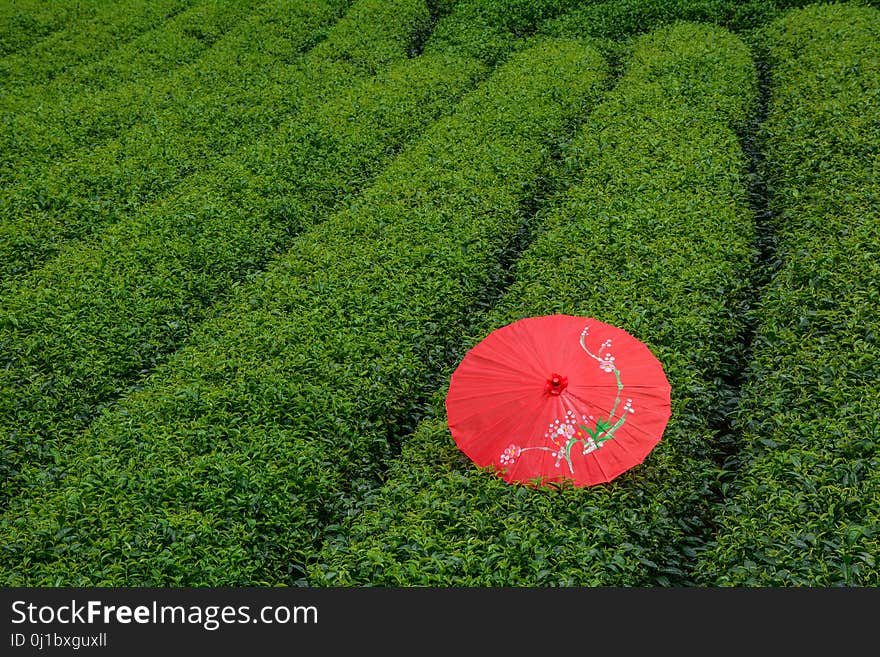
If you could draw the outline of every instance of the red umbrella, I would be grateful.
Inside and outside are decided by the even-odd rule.
[[[591,318],[553,315],[523,319],[494,331],[467,353],[452,376],[446,403],[449,428],[458,447],[480,467],[494,467],[505,481],[524,483],[572,480],[577,487],[607,482],[641,462],[659,441],[670,416],[670,387],[661,365],[646,346],[623,330]]]

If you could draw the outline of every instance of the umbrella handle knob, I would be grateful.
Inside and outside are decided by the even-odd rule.
[[[568,384],[568,378],[559,374],[554,372],[546,381],[545,386],[545,393],[556,395],[561,394]]]

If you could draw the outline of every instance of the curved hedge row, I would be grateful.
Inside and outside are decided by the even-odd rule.
[[[618,0],[608,0],[597,2],[582,3],[580,7],[547,24],[541,31],[549,34],[562,36],[576,34],[612,39],[624,39],[638,33],[683,20],[718,24],[732,30],[746,30],[762,25],[788,7],[806,5],[813,0],[630,0],[622,3]]]
[[[181,343],[217,299],[233,293],[237,285],[263,268],[294,234],[328,214],[339,198],[354,192],[375,173],[381,161],[445,109],[484,71],[452,56],[410,63],[406,61],[412,16],[424,12],[422,0],[404,0],[393,7],[384,0],[362,0],[357,6],[359,35],[352,37],[349,29],[331,33],[326,43],[343,52],[346,41],[367,38],[377,52],[382,44],[381,33],[397,47],[400,64],[375,78],[360,78],[345,71],[360,64],[357,58],[337,68],[317,61],[313,70],[337,73],[323,84],[327,99],[317,95],[299,117],[268,139],[187,182],[176,196],[168,197],[101,233],[94,242],[74,244],[26,278],[6,287],[0,322],[0,446],[9,455],[2,463],[4,499],[14,490],[21,466],[40,467],[55,458],[57,450],[71,433],[87,425],[101,403],[119,393]],[[390,8],[401,18],[395,34],[387,17]],[[369,21],[365,17],[369,8],[379,8]]]
[[[11,583],[246,584],[288,582],[300,576],[328,525],[340,520],[346,496],[374,477],[398,430],[397,419],[410,411],[468,310],[496,273],[498,255],[517,233],[522,205],[551,160],[549,149],[599,93],[606,67],[597,52],[567,40],[540,44],[516,56],[460,103],[455,114],[434,124],[417,144],[401,153],[370,188],[343,210],[293,241],[289,255],[258,280],[225,315],[206,323],[192,342],[136,392],[78,437],[58,486],[18,499],[2,524],[3,581]]]
[[[816,6],[790,14],[760,35],[768,53],[772,79],[769,116],[765,129],[767,167],[780,265],[756,311],[759,323],[738,422],[742,435],[741,449],[730,465],[733,493],[718,514],[718,538],[700,559],[698,572],[707,585],[774,586],[880,586],[880,396],[876,393],[880,374],[880,251],[880,11],[844,5]]]
[[[85,20],[76,22],[38,42],[26,51],[12,54],[0,59],[0,82],[8,94],[18,87],[49,81],[60,73],[80,64],[102,56],[115,46],[120,46],[193,5],[198,0],[128,0],[123,3],[112,2],[94,12]]]
[[[45,174],[44,170],[54,162],[72,160],[74,151],[81,147],[95,148],[103,141],[113,138],[136,122],[138,115],[148,115],[162,89],[160,81],[181,74],[177,69],[196,66],[193,62],[216,46],[218,51],[225,50],[226,57],[219,60],[213,55],[214,66],[227,65],[231,51],[223,45],[234,40],[235,28],[247,17],[259,0],[230,3],[219,0],[208,0],[194,6],[114,50],[98,61],[69,69],[46,84],[34,84],[0,96],[0,110],[4,115],[0,143],[3,147],[0,162],[0,181],[22,181]],[[240,36],[234,51],[242,47]]]
[[[319,221],[364,186],[395,151],[455,102],[459,95],[490,70],[486,64],[457,54],[453,43],[440,48],[429,39],[432,50],[359,82],[337,70],[334,89],[273,136],[184,185],[178,196],[170,197],[104,232],[94,244],[74,245],[26,279],[8,288],[0,323],[1,362],[6,366],[0,373],[0,445],[7,456],[2,464],[4,500],[14,494],[24,476],[22,469],[38,470],[59,458],[58,451],[69,435],[85,427],[106,402],[121,393],[182,343],[218,300],[233,295],[239,283],[254,275],[301,230]],[[438,23],[446,35],[473,27],[467,19],[467,1]],[[374,51],[381,42],[361,20],[357,43],[366,40]],[[333,31],[326,42],[339,48],[348,36]],[[518,40],[508,33],[508,48],[517,47]],[[380,30],[387,30],[387,20],[379,18]],[[403,59],[407,48],[400,46],[399,57]]]
[[[0,5],[0,56],[4,57],[27,48],[44,38],[67,27],[72,22],[92,16],[97,8],[90,3],[84,3],[79,0],[56,0],[50,4],[42,0],[20,0],[14,3],[10,2]]]
[[[512,40],[520,41],[536,32],[541,26],[560,14],[564,14],[590,0],[496,0],[470,1],[456,3],[451,0],[437,0],[438,11],[451,11],[454,20],[438,26],[434,32],[432,42],[427,48],[427,52],[438,52],[450,49],[493,65],[503,60],[510,51]]]
[[[721,28],[682,24],[637,39],[630,63],[618,86],[585,124],[569,148],[570,175],[577,181],[546,214],[544,230],[516,264],[516,281],[467,343],[472,345],[492,329],[526,316],[563,313],[592,317],[618,325],[644,340],[663,364],[672,387],[673,416],[664,437],[645,462],[608,485],[576,490],[569,486],[539,490],[509,485],[474,467],[456,448],[446,426],[441,393],[434,402],[434,417],[422,423],[390,467],[382,487],[367,494],[351,522],[329,529],[326,545],[310,575],[312,585],[653,585],[687,582],[688,561],[701,540],[717,448],[705,409],[714,403],[713,381],[735,349],[739,304],[746,293],[755,237],[744,185],[745,161],[736,132],[752,112],[757,79],[749,51],[739,39]]]
[[[12,143],[6,163],[8,171],[20,169],[21,183],[9,189],[0,216],[0,279],[26,271],[55,252],[68,240],[81,238],[103,225],[131,215],[145,204],[171,190],[196,171],[207,169],[220,158],[271,132],[293,111],[358,73],[362,64],[372,68],[385,62],[389,53],[381,51],[381,25],[401,26],[408,19],[424,24],[428,17],[423,3],[403,2],[399,21],[368,3],[355,4],[351,13],[335,24],[324,41],[302,58],[301,51],[311,46],[337,17],[344,2],[322,3],[298,0],[267,5],[202,59],[151,86],[128,85],[109,99],[81,98],[82,105],[61,105],[35,116],[19,115],[5,134]],[[351,34],[363,22],[366,37],[375,36],[378,51],[345,52],[345,42],[358,43]],[[411,42],[413,26],[407,24],[394,43],[396,60]],[[71,158],[43,172],[41,162],[66,156]],[[362,11],[371,9],[383,18],[373,23]],[[28,165],[29,153],[36,153],[39,160]],[[415,15],[405,9],[416,4],[420,10]],[[386,11],[396,10],[398,3],[391,3]],[[92,145],[80,151],[75,147]]]

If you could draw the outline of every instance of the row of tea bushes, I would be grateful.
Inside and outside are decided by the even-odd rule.
[[[717,24],[736,31],[744,31],[762,25],[789,7],[807,4],[812,0],[632,0],[624,2],[617,0],[607,0],[596,2],[582,3],[580,7],[547,24],[542,31],[554,35],[564,35],[577,34],[619,40],[625,39],[637,33],[644,32],[662,25],[682,20]]]
[[[510,51],[513,42],[521,42],[560,15],[565,15],[592,0],[490,0],[457,2],[453,0],[434,0],[438,11],[451,13],[454,19],[436,27],[429,51],[440,51],[452,49],[461,54],[478,59],[490,65],[494,65],[506,58]]]
[[[42,0],[20,0],[16,2],[8,2],[0,5],[0,57],[5,57],[13,53],[25,50],[46,37],[65,28],[75,21],[86,19],[94,15],[101,7],[92,3],[85,3],[80,0],[57,0],[49,4]]]
[[[15,88],[46,82],[72,67],[101,57],[117,46],[121,46],[193,5],[196,0],[127,0],[123,2],[110,2],[101,7],[93,7],[82,20],[74,21],[25,50],[10,54],[0,59],[0,82],[7,93],[14,92]],[[21,30],[20,24],[13,24],[13,30]]]
[[[0,426],[6,428],[3,499],[13,494],[22,478],[21,468],[41,469],[59,458],[57,452],[68,436],[86,426],[105,401],[119,395],[180,345],[220,298],[234,295],[238,285],[261,270],[297,232],[316,223],[351,198],[375,175],[384,161],[440,114],[448,111],[462,93],[489,70],[488,64],[460,54],[452,42],[440,48],[429,39],[430,52],[406,60],[407,47],[399,46],[400,63],[361,81],[338,70],[334,80],[338,87],[275,134],[205,174],[193,177],[178,194],[101,233],[96,242],[75,245],[10,289],[2,318],[0,343],[7,345],[0,387],[7,392],[0,404]],[[448,36],[456,25],[470,31],[465,2],[438,23]],[[360,20],[358,39],[369,39],[372,54],[383,41],[366,31],[371,22]],[[340,49],[350,33],[333,31],[326,42]],[[380,11],[374,22],[383,33],[389,24]],[[511,48],[518,41],[508,33]],[[386,37],[399,43],[398,34]],[[407,20],[398,29],[407,30]]]
[[[93,241],[73,243],[45,265],[5,287],[0,320],[0,438],[3,450],[4,498],[9,495],[22,465],[45,466],[70,433],[87,425],[100,403],[119,393],[183,341],[193,327],[206,316],[211,305],[281,252],[292,234],[328,213],[327,204],[354,191],[403,140],[416,134],[464,90],[479,71],[455,61],[434,61],[421,72],[415,67],[392,68],[381,78],[356,73],[377,56],[390,60],[396,47],[398,64],[404,64],[413,37],[412,18],[427,11],[422,0],[358,0],[350,15],[336,24],[324,43],[338,56],[347,51],[352,56],[344,61],[310,59],[314,70],[334,74],[313,87],[310,107],[303,101],[301,116],[270,137],[201,175],[193,176],[178,192],[99,233]],[[372,48],[360,46],[366,38]]]
[[[385,11],[375,3],[357,3],[350,14],[334,24],[341,2],[325,3],[299,0],[267,4],[240,28],[220,42],[196,62],[146,88],[137,82],[114,91],[105,99],[84,96],[81,103],[52,105],[35,115],[19,114],[4,134],[13,145],[2,150],[9,154],[6,168],[20,172],[20,182],[6,190],[0,218],[0,278],[23,273],[57,251],[66,241],[83,237],[99,227],[130,216],[152,200],[173,189],[194,172],[208,168],[220,157],[239,149],[272,130],[299,107],[338,84],[344,84],[364,58],[370,68],[385,61],[386,52],[347,52],[346,47],[360,43],[353,32],[370,19],[370,10],[391,27],[412,19],[424,24],[428,15],[423,2],[403,3],[400,18],[392,15],[399,3],[391,3]],[[394,45],[399,53],[403,40],[410,44],[412,26],[408,24]],[[311,46],[332,25],[328,38],[302,58],[302,50]],[[52,160],[68,152],[60,163],[43,170],[40,163]],[[366,26],[365,38],[377,32]],[[32,162],[29,153],[36,153],[37,162]]]
[[[109,128],[100,128],[98,115],[119,104],[114,98],[128,88],[132,94],[136,86],[143,97],[149,97],[151,84],[194,62],[246,21],[262,0],[245,0],[235,3],[226,3],[221,0],[204,0],[116,48],[108,50],[96,61],[67,68],[48,82],[41,82],[38,78],[30,84],[20,86],[0,99],[0,109],[17,122],[3,127],[8,134],[25,127],[32,131],[37,122],[56,123],[74,133],[64,145],[67,150],[78,143],[72,137],[87,135],[91,137],[89,145],[94,146],[97,136],[102,132],[110,134]],[[53,150],[43,153],[35,143],[30,150],[48,160],[62,152],[53,142]],[[12,160],[25,161],[20,152],[7,149],[3,152],[4,162]],[[8,143],[18,149],[24,149],[23,141],[13,142],[7,138]],[[32,137],[28,132],[21,137]]]
[[[464,344],[473,345],[491,330],[523,317],[561,313],[595,318],[624,328],[649,346],[662,363],[672,386],[673,416],[663,439],[643,463],[609,484],[581,490],[566,486],[539,489],[510,485],[473,466],[456,447],[446,426],[440,391],[434,403],[434,417],[423,421],[386,472],[384,485],[363,495],[350,509],[352,519],[328,529],[326,546],[308,574],[312,585],[421,585],[458,586],[577,585],[581,586],[678,584],[688,581],[689,562],[702,542],[717,449],[708,411],[716,402],[715,379],[733,357],[752,260],[754,235],[744,179],[745,158],[737,134],[753,111],[757,84],[750,52],[740,39],[721,28],[682,24],[638,39],[621,81],[584,125],[569,147],[569,175],[578,181],[546,213],[541,233],[516,263],[515,282]]]
[[[771,72],[770,107],[764,135],[767,144],[766,175],[770,187],[779,266],[757,310],[758,329],[737,424],[742,434],[740,450],[729,464],[733,493],[719,512],[717,540],[701,558],[698,570],[705,585],[772,586],[880,586],[880,399],[877,384],[880,379],[880,249],[880,11],[845,5],[818,6],[792,13],[760,35]]]
[[[498,271],[498,256],[517,235],[534,184],[551,166],[552,147],[600,94],[606,73],[604,61],[594,50],[572,41],[550,41],[520,52],[458,104],[455,114],[437,122],[388,166],[374,184],[337,214],[291,241],[289,254],[239,295],[240,302],[222,316],[206,322],[189,344],[112,411],[103,415],[67,449],[62,480],[18,499],[1,524],[3,580],[7,583],[244,584],[281,583],[299,579],[322,537],[340,518],[342,500],[363,482],[371,482],[400,429],[399,420],[410,413],[469,311]]]

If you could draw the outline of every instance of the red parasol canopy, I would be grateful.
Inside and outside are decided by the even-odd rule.
[[[591,318],[553,315],[523,319],[494,331],[467,353],[452,376],[446,403],[449,428],[458,447],[480,467],[495,467],[504,481],[523,483],[571,480],[577,487],[607,482],[641,462],[659,441],[670,416],[670,387],[661,365],[646,346],[623,330]]]

